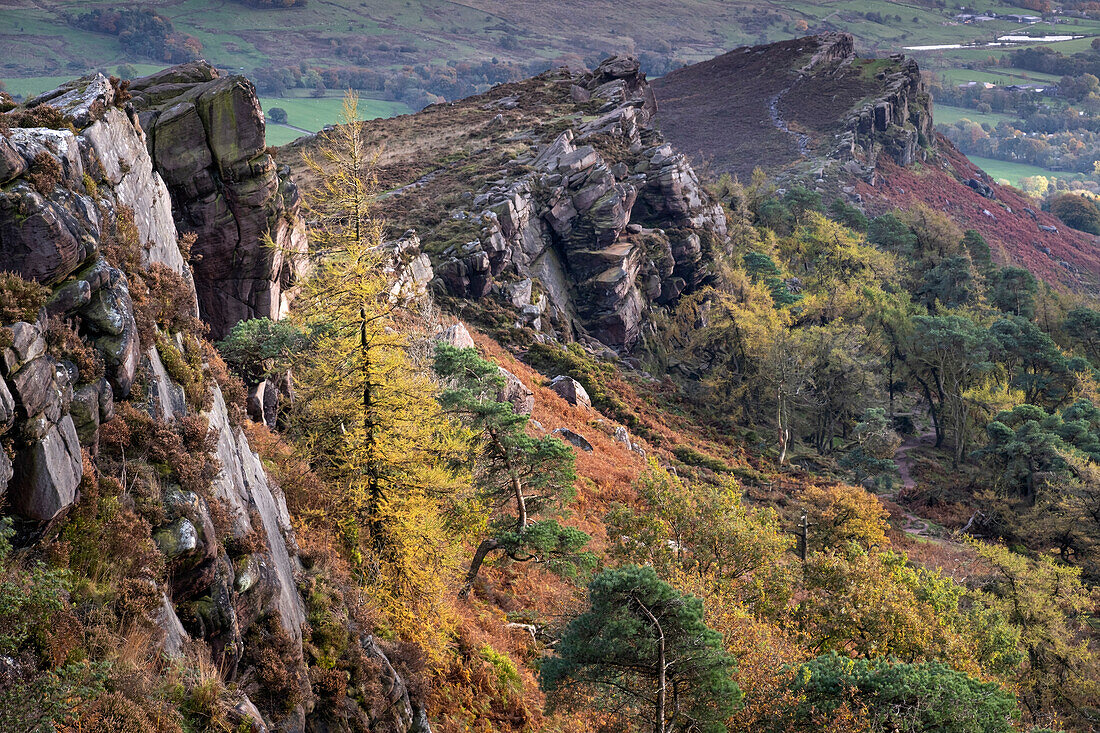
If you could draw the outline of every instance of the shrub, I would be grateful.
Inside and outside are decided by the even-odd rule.
[[[1016,730],[1011,721],[1019,716],[1015,698],[993,682],[983,682],[935,661],[918,664],[907,664],[883,660],[849,659],[832,652],[804,664],[795,676],[794,689],[801,694],[801,701],[783,724],[786,730],[821,729],[816,727],[817,716],[831,714],[845,704],[864,713],[873,730],[918,731],[936,730],[946,733],[995,733]]]
[[[42,151],[36,155],[26,175],[28,181],[40,194],[49,195],[61,180],[62,173],[59,162],[52,154]]]
[[[201,334],[206,332],[207,326],[194,315],[192,289],[183,277],[167,266],[154,262],[146,268],[142,276],[147,291],[140,306],[145,312],[145,318],[166,332],[182,332],[190,334]]]
[[[75,131],[72,122],[72,118],[58,108],[42,104],[31,108],[15,108],[8,112],[0,112],[0,131],[16,128],[42,127],[51,129]],[[0,111],[8,106],[0,96]]]
[[[187,334],[183,339],[184,348],[182,353],[173,341],[162,333],[157,333],[156,338],[156,346],[167,374],[183,388],[188,405],[199,411],[210,409],[213,397],[204,377],[201,346],[194,336]]]
[[[725,473],[731,471],[730,465],[721,460],[699,452],[688,446],[678,446],[673,449],[673,453],[679,460],[688,465],[706,468],[717,473]]]
[[[21,321],[35,321],[40,310],[45,304],[49,292],[47,288],[36,282],[26,280],[17,274],[10,272],[0,272],[0,323],[6,324]]]
[[[217,348],[233,371],[249,384],[256,384],[271,376],[285,371],[289,357],[306,345],[306,335],[288,321],[273,321],[266,317],[238,322],[224,340],[217,343]]]
[[[1093,234],[1100,235],[1100,209],[1091,199],[1075,194],[1063,194],[1054,199],[1050,206],[1050,211],[1064,223],[1073,228]]]
[[[46,338],[50,353],[59,359],[71,361],[78,369],[78,383],[87,383],[96,381],[103,377],[105,368],[104,361],[99,351],[93,346],[84,342],[72,325],[56,316],[52,316],[47,323]]]
[[[253,666],[256,680],[260,683],[259,689],[251,691],[257,704],[266,709],[288,712],[302,702],[304,698],[299,676],[304,670],[302,661],[296,650],[296,644],[283,628],[277,611],[251,626],[246,639],[244,661]],[[319,681],[327,682],[330,692],[334,681],[328,678]]]

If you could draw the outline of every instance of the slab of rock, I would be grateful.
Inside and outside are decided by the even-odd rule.
[[[572,445],[584,451],[589,452],[594,451],[593,447],[589,441],[581,435],[567,428],[556,428],[552,434],[556,435]]]
[[[83,468],[79,440],[71,416],[65,415],[57,425],[52,426],[44,437],[19,453],[15,462],[14,478],[9,486],[9,499],[14,510],[21,515],[36,521],[49,521],[75,502]]]
[[[16,371],[24,364],[45,354],[46,350],[46,342],[38,325],[25,322],[18,322],[10,326],[13,336],[12,345],[3,351],[2,360],[3,372],[9,375]]]
[[[54,363],[49,357],[41,356],[25,364],[13,375],[9,379],[14,397],[22,415],[29,418],[44,412],[52,399],[56,397]]]
[[[227,505],[232,514],[234,536],[240,537],[252,531],[260,533],[268,550],[271,564],[269,572],[264,573],[265,587],[260,595],[268,599],[264,605],[278,610],[283,627],[294,640],[301,641],[301,624],[305,621],[304,607],[293,576],[300,568],[293,539],[293,531],[283,492],[268,477],[258,456],[251,448],[243,431],[230,425],[224,399],[219,388],[215,385],[213,406],[208,415],[211,429],[217,437],[215,452],[221,467],[213,482],[214,495]],[[251,514],[258,514],[261,526],[253,526]]]
[[[579,382],[572,378],[564,375],[555,376],[548,387],[571,404],[587,407],[591,407],[591,400],[584,387]]]
[[[498,401],[511,403],[516,414],[530,415],[534,405],[534,396],[532,391],[526,387],[517,376],[502,367],[497,366],[504,379],[504,386],[497,397]]]
[[[8,486],[14,475],[13,466],[11,460],[8,456],[4,447],[0,444],[0,501],[2,501],[7,492]]]
[[[461,323],[456,323],[443,331],[437,338],[439,342],[448,344],[456,348],[474,348],[475,344],[472,337],[466,327]]]
[[[162,593],[162,600],[155,619],[156,624],[162,631],[164,635],[159,647],[170,657],[179,657],[183,655],[185,641],[189,638],[173,607],[166,594]]]
[[[4,380],[0,377],[0,433],[5,432],[12,424],[15,418],[15,402]]]

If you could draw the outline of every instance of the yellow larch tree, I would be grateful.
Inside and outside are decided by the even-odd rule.
[[[296,391],[289,427],[296,444],[325,485],[320,519],[336,529],[356,571],[396,633],[404,638],[420,640],[431,652],[440,649],[447,614],[443,605],[456,574],[462,542],[455,533],[476,529],[478,512],[463,515],[470,478],[462,463],[470,436],[440,408],[430,366],[413,356],[414,341],[428,337],[422,319],[391,295],[382,240],[382,222],[372,214],[371,204],[378,192],[373,156],[364,143],[355,95],[348,93],[340,126],[324,134],[318,155],[305,157],[306,166],[320,181],[304,199],[309,219],[314,270],[295,302],[292,319],[307,336],[309,345],[292,359]]]

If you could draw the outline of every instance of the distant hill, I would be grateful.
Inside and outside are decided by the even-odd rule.
[[[1045,279],[1076,290],[1093,291],[1100,280],[1100,251],[1094,237],[1067,227],[1014,190],[998,185],[933,129],[933,107],[916,62],[899,55],[878,59],[857,56],[852,35],[835,33],[731,51],[719,57],[675,71],[652,83],[658,106],[656,124],[668,140],[714,174],[729,173],[747,182],[756,166],[783,181],[807,183],[832,196],[843,196],[874,214],[922,202],[943,211],[960,224],[980,231],[1006,258],[1023,265]]]

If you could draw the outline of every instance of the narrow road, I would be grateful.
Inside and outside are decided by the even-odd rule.
[[[304,135],[310,135],[314,134],[314,131],[292,125],[288,123],[269,123],[278,126],[288,128],[301,133]]]

